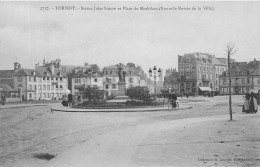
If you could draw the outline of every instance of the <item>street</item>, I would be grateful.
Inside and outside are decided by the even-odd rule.
[[[243,96],[233,96],[233,117],[234,121],[229,121],[228,104],[228,96],[217,96],[212,98],[202,97],[178,98],[179,106],[186,105],[191,106],[185,109],[153,112],[95,112],[76,113],[62,112],[50,112],[51,104],[49,106],[42,106],[0,109],[0,127],[1,133],[0,140],[0,160],[1,166],[54,166],[127,166],[260,166],[259,125],[259,114],[243,114],[242,111]],[[55,155],[53,159],[49,160],[39,159],[33,155],[44,153]]]

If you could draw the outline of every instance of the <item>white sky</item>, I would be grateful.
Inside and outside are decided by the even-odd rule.
[[[232,57],[239,61],[249,61],[255,58],[260,59],[260,2],[120,2],[28,2],[0,2],[0,69],[13,69],[13,63],[17,60],[25,68],[34,68],[34,64],[38,63],[42,64],[43,57],[48,61],[58,58],[60,58],[63,64],[82,65],[86,62],[91,63],[96,63],[101,67],[114,64],[132,62],[142,66],[147,73],[149,67],[157,66],[164,69],[171,68],[177,68],[178,55],[182,55],[186,53],[201,52],[210,53],[220,57],[226,56],[225,51],[226,45],[230,42],[234,42],[238,52]],[[189,7],[208,6],[215,7],[213,11],[101,11],[58,11],[54,10],[48,11],[41,11],[40,7],[46,6],[53,8],[61,5],[73,5],[80,9],[81,6],[88,7],[98,6],[103,7],[121,7],[125,6],[130,7],[170,7],[174,6]]]

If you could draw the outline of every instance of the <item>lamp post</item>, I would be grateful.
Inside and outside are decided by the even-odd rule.
[[[154,79],[154,92],[156,95],[156,84],[157,70],[156,66],[154,66],[153,71],[150,67],[149,72],[149,76],[152,77],[153,75]],[[161,70],[159,67],[158,72],[158,77],[162,76],[161,75]]]

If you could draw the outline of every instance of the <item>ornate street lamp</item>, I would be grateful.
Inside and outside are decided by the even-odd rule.
[[[154,79],[154,92],[156,95],[156,84],[157,70],[156,66],[155,65],[152,71],[150,67],[149,72],[149,76],[152,77],[153,75]],[[161,75],[161,70],[159,67],[158,72],[158,77],[162,76]]]

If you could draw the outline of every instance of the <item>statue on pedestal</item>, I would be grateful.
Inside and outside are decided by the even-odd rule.
[[[123,71],[122,73],[122,68],[123,70],[122,65],[121,63],[116,66],[118,66],[118,70],[119,82],[125,82],[125,72]],[[123,77],[122,75],[123,73]]]

